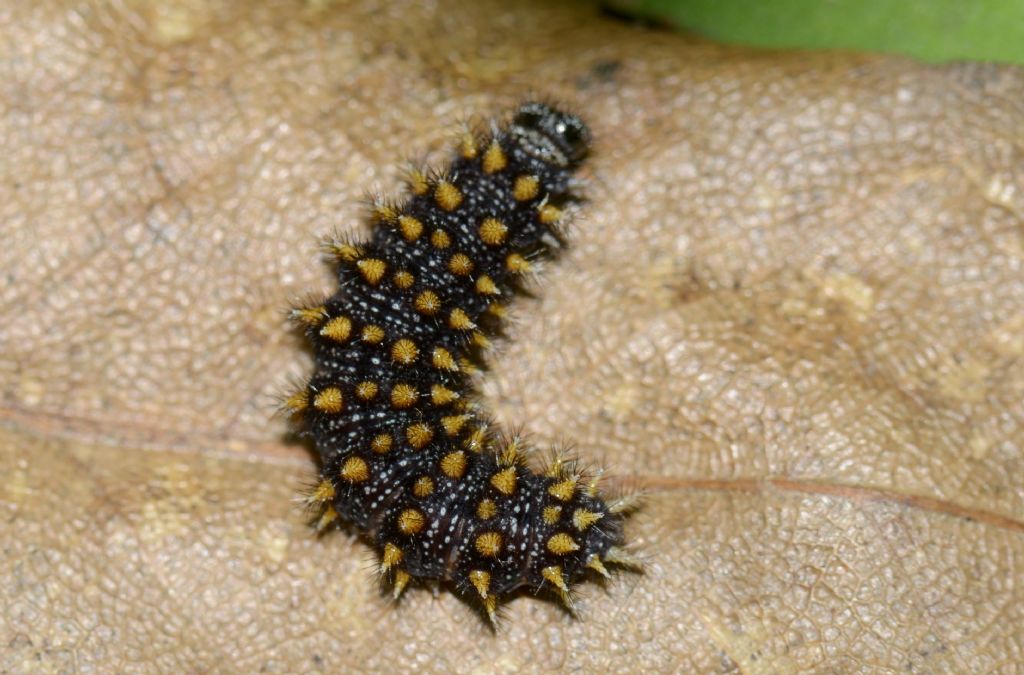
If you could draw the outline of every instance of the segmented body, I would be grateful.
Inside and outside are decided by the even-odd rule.
[[[622,549],[621,504],[605,502],[592,479],[576,473],[575,463],[554,459],[545,471],[533,472],[524,464],[522,443],[490,433],[484,416],[473,403],[469,372],[531,261],[548,253],[566,206],[576,200],[571,189],[573,173],[589,149],[589,131],[579,119],[545,104],[529,103],[520,107],[509,122],[486,135],[467,133],[448,169],[435,175],[415,173],[410,180],[410,197],[401,205],[377,205],[373,238],[365,243],[329,245],[339,264],[340,291],[320,305],[293,310],[293,315],[306,328],[315,350],[315,375],[285,403],[315,440],[322,464],[322,481],[310,497],[322,509],[321,526],[340,516],[358,527],[378,547],[381,571],[394,581],[397,595],[411,579],[449,580],[460,591],[479,597],[492,620],[498,599],[515,588],[552,589],[568,602],[569,587],[589,570],[605,574],[604,562],[632,563]]]

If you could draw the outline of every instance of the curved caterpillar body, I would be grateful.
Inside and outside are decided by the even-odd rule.
[[[315,350],[315,375],[284,403],[315,441],[323,472],[308,501],[321,510],[320,528],[342,517],[376,544],[382,573],[394,582],[396,598],[411,579],[449,580],[459,592],[479,597],[492,622],[499,597],[515,589],[553,590],[569,605],[571,585],[590,571],[607,575],[604,563],[635,564],[622,547],[622,518],[629,499],[606,502],[597,489],[597,479],[577,473],[574,462],[556,456],[542,472],[532,472],[524,463],[522,441],[493,436],[475,402],[468,376],[502,313],[501,302],[517,290],[517,279],[556,242],[564,207],[579,200],[572,193],[573,173],[589,151],[590,135],[582,120],[542,103],[526,103],[503,125],[495,125],[489,134],[465,133],[453,162],[442,174],[412,173],[409,199],[400,205],[379,202],[374,209],[375,233],[364,243],[331,242],[327,246],[339,265],[340,290],[321,304],[293,310],[292,316],[305,328]]]

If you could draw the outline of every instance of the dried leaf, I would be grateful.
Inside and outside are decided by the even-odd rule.
[[[536,670],[749,672],[980,671],[1012,668],[1021,655],[1024,476],[1024,117],[1021,69],[987,66],[925,67],[903,60],[842,54],[773,54],[720,48],[614,22],[588,6],[536,3],[338,4],[146,3],[79,6],[57,1],[0,13],[5,28],[0,203],[0,510],[0,670],[299,671],[439,672]],[[367,547],[343,533],[315,539],[295,498],[314,472],[307,451],[286,441],[284,420],[272,416],[274,395],[309,368],[299,340],[285,328],[288,303],[331,288],[327,269],[318,264],[317,235],[359,232],[364,189],[396,190],[402,157],[441,152],[458,116],[501,110],[529,88],[572,99],[597,133],[591,205],[570,234],[575,246],[546,270],[536,298],[513,306],[511,336],[485,378],[484,395],[504,423],[523,422],[539,443],[575,442],[581,454],[651,492],[629,530],[648,560],[647,573],[584,588],[577,622],[553,604],[524,597],[510,603],[498,634],[452,594],[410,589],[396,606],[373,585]]]

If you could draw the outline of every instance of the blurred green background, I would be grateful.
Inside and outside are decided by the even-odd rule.
[[[622,14],[649,18],[658,22],[687,29],[722,42],[772,47],[839,48],[904,54],[932,62],[963,59],[1024,63],[1024,0],[609,0],[608,5]]]

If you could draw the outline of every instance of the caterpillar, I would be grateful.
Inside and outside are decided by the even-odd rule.
[[[443,580],[465,597],[477,598],[493,624],[500,599],[518,589],[552,593],[572,609],[572,586],[589,574],[609,576],[606,564],[636,567],[639,561],[624,547],[623,519],[635,503],[631,494],[607,499],[599,488],[600,473],[580,471],[578,462],[564,454],[553,454],[544,468],[533,471],[524,459],[530,450],[519,437],[495,433],[476,400],[470,376],[481,365],[482,351],[500,328],[506,301],[522,288],[521,279],[534,262],[562,246],[568,213],[583,201],[574,174],[590,151],[591,134],[580,118],[547,103],[532,101],[521,105],[503,122],[492,122],[488,129],[464,130],[451,163],[441,171],[411,170],[405,201],[377,200],[372,209],[373,233],[369,241],[330,240],[324,245],[337,267],[340,288],[330,299],[293,308],[291,315],[311,341],[316,367],[311,379],[284,399],[283,406],[315,444],[322,475],[307,497],[320,530],[342,520],[357,528],[377,550],[380,574],[393,585],[395,599],[412,580]]]

